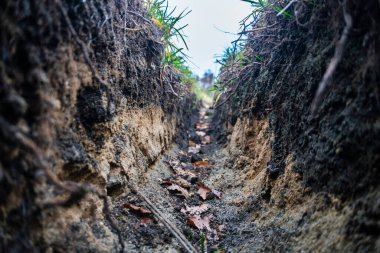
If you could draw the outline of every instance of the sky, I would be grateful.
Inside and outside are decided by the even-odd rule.
[[[189,65],[195,74],[202,76],[205,71],[209,69],[215,73],[218,71],[218,64],[214,63],[216,55],[220,55],[227,46],[238,37],[224,32],[223,31],[236,34],[239,30],[239,22],[251,12],[251,8],[249,4],[240,0],[168,0],[170,7],[177,6],[177,14],[186,8],[193,11],[188,16],[184,18],[181,24],[190,24],[184,30],[184,34],[188,36],[186,40],[189,48],[187,54],[191,57],[191,61],[198,66],[197,67],[190,63]]]

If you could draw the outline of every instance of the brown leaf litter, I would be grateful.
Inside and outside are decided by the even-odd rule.
[[[199,215],[190,216],[187,220],[187,224],[188,224],[200,230],[204,229],[205,227],[209,232],[213,232],[213,231],[210,226],[210,221],[212,217],[212,215],[211,214],[204,217],[203,218]]]
[[[190,207],[185,204],[185,210],[183,207],[180,211],[186,215],[199,215],[209,210],[209,205],[207,204],[202,204],[199,206],[194,206]]]
[[[184,188],[178,185],[174,184],[171,185],[166,188],[170,191],[176,192],[181,196],[185,197],[186,199],[189,198],[190,195],[188,191]]]
[[[145,215],[153,213],[151,211],[135,205],[129,203],[125,203],[124,205],[123,203],[123,207],[133,212],[141,215]]]
[[[218,191],[212,189],[208,187],[202,183],[198,183],[197,185],[198,189],[197,194],[204,200],[206,200],[209,193],[211,193],[215,196],[220,199],[221,197],[221,193]]]
[[[208,161],[202,160],[203,161],[198,161],[193,163],[193,166],[196,168],[210,168],[210,165]]]

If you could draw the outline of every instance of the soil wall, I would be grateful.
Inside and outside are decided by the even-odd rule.
[[[181,141],[184,133],[177,130],[186,126],[191,100],[186,87],[180,83],[178,74],[171,71],[162,72],[161,65],[163,46],[159,29],[151,22],[144,18],[144,10],[141,1],[61,1],[27,0],[23,1],[1,1],[0,6],[0,102],[0,243],[2,252],[113,252],[121,250],[117,229],[107,213],[113,208],[112,199],[120,194],[130,190],[126,182],[138,184],[146,172],[169,147],[174,139]]]
[[[265,16],[250,32],[241,63],[228,65],[222,69],[221,80],[227,90],[216,105],[213,123],[219,142],[224,143],[232,157],[229,162],[233,166],[236,176],[235,187],[241,187],[242,211],[247,217],[243,222],[259,227],[265,239],[258,251],[267,252],[377,252],[380,247],[379,179],[380,145],[380,74],[378,65],[380,58],[379,44],[380,6],[378,1],[359,2],[355,1],[322,1],[317,3],[310,1],[300,1],[290,7],[289,12],[295,14],[287,18],[274,12]],[[340,42],[347,26],[346,16],[352,17],[353,23],[344,47],[343,56],[333,74],[330,85],[313,113],[311,107],[319,84]],[[230,240],[230,246],[240,251],[249,252],[249,234],[240,234],[242,243],[245,235],[245,246]]]

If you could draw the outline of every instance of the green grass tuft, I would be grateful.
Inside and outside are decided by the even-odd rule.
[[[191,79],[192,73],[189,68],[187,64],[188,56],[184,52],[184,48],[188,49],[186,39],[186,35],[184,34],[184,30],[188,25],[188,24],[180,26],[180,21],[192,11],[186,9],[181,12],[177,15],[175,13],[176,7],[169,9],[169,4],[167,0],[152,0],[147,2],[147,17],[158,26],[161,31],[163,35],[162,39],[165,45],[165,51],[162,63],[164,70],[166,66],[172,66],[176,70],[188,81]],[[178,47],[173,41],[182,41],[185,46],[185,48]]]

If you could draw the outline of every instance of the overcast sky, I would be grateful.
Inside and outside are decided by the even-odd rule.
[[[215,55],[221,54],[224,48],[228,47],[233,40],[237,38],[236,36],[222,32],[221,30],[233,33],[237,33],[239,29],[239,22],[250,13],[251,9],[250,5],[240,0],[168,0],[171,7],[177,6],[177,12],[187,8],[193,11],[183,20],[182,24],[190,24],[183,32],[188,36],[187,41],[189,48],[188,54],[193,58],[191,59],[199,68],[189,65],[196,74],[201,75],[208,69],[212,69],[213,73],[217,71],[217,64],[215,64]]]

